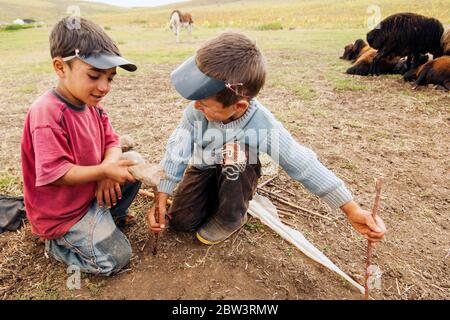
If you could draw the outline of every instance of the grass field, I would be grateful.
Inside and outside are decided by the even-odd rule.
[[[242,31],[256,41],[266,55],[269,71],[267,83],[259,98],[301,143],[314,149],[323,162],[345,181],[360,203],[370,208],[373,198],[373,177],[384,176],[387,188],[383,191],[381,214],[390,229],[385,242],[378,247],[374,258],[384,273],[382,290],[373,293],[376,299],[450,299],[449,218],[450,94],[428,87],[415,91],[398,76],[363,77],[349,76],[344,73],[350,64],[340,59],[344,45],[366,35],[367,8],[371,1],[276,1],[248,1],[196,1],[177,6],[193,13],[196,25],[191,39],[182,31],[182,43],[175,45],[175,36],[165,27],[172,7],[120,10],[112,7],[94,4],[82,4],[82,13],[100,23],[117,42],[123,54],[138,64],[139,70],[135,74],[120,71],[112,91],[104,102],[114,126],[120,134],[131,134],[138,142],[138,149],[149,161],[157,162],[162,156],[166,139],[177,124],[186,101],[182,100],[168,82],[170,71],[198,48],[207,39],[229,29]],[[29,224],[19,233],[0,234],[0,299],[61,299],[182,298],[251,299],[338,299],[361,298],[346,283],[303,256],[253,218],[239,235],[211,249],[198,245],[191,236],[170,232],[162,238],[161,253],[156,259],[141,249],[147,236],[143,215],[150,202],[139,197],[132,209],[138,213],[138,223],[126,232],[133,246],[133,261],[124,273],[111,278],[83,276],[83,290],[70,291],[65,287],[67,276],[65,267],[42,256],[42,248],[32,243]],[[0,21],[22,17],[46,21],[45,27],[14,31],[0,31],[0,137],[0,194],[22,195],[20,160],[20,143],[23,121],[30,105],[41,93],[55,85],[56,79],[51,67],[48,45],[49,26],[64,14],[70,1],[30,1],[25,8],[10,0],[0,0]],[[272,188],[281,187],[292,192],[285,195],[300,205],[330,217],[330,223],[299,214],[290,221],[342,269],[361,283],[364,269],[365,241],[354,233],[340,213],[332,211],[281,172]],[[450,24],[450,1],[383,1],[377,1],[383,17],[398,11],[411,11],[437,17],[446,25]],[[166,277],[166,271],[174,277],[164,285],[152,283],[149,279]]]

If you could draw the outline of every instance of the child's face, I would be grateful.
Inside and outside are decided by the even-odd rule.
[[[60,78],[60,84],[62,84],[68,92],[73,102],[77,104],[96,105],[107,95],[111,88],[111,83],[116,73],[116,67],[104,70],[98,69],[78,59],[73,59],[70,68],[67,63],[63,62],[64,66],[56,72]]]
[[[203,113],[208,121],[216,122],[220,122],[227,123],[237,119],[244,114],[248,107],[248,101],[244,100],[241,100],[234,104],[230,106],[226,107],[221,103],[216,100],[215,97],[211,97],[204,99],[195,101],[194,107]]]

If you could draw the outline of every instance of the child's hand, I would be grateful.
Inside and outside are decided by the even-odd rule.
[[[382,219],[377,215],[375,221],[373,218],[371,212],[361,209],[355,201],[350,201],[350,202],[341,207],[341,208],[346,214],[350,224],[361,234],[369,241],[375,243],[381,240],[386,232],[386,227]]]
[[[107,179],[111,179],[120,184],[123,184],[128,181],[133,182],[137,181],[133,177],[128,170],[128,167],[137,164],[135,160],[121,160],[111,163],[103,163],[101,166],[103,167],[103,171]]]
[[[149,209],[147,213],[147,217],[148,227],[150,231],[154,233],[158,233],[162,231],[167,227],[165,218],[167,213],[166,205],[167,205],[168,194],[161,192],[159,194],[159,219],[160,223],[156,222],[155,215],[155,205],[154,205]]]
[[[99,206],[102,207],[105,203],[105,207],[110,208],[118,203],[116,202],[121,199],[122,195],[120,184],[110,179],[105,179],[97,182],[97,187],[96,196]]]

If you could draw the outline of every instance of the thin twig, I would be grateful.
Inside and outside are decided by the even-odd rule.
[[[202,259],[200,259],[199,263],[199,267],[200,265],[204,266],[206,259],[210,250],[213,246],[209,246],[209,247],[206,252]]]
[[[442,292],[446,292],[443,288],[439,286],[432,283],[430,283],[430,285],[442,291]]]
[[[415,284],[412,284],[411,286],[406,289],[403,293],[404,294],[406,294],[409,290],[415,286]]]
[[[399,279],[395,278],[396,283],[396,287],[399,295],[401,298],[401,294],[399,286],[398,280]]]
[[[296,197],[297,195],[291,191],[286,189],[284,189],[275,184],[272,186],[277,189],[287,193],[291,195],[292,196]]]
[[[276,178],[279,176],[277,175],[273,176],[275,177],[270,178],[257,186],[257,188],[261,188],[271,182]]]
[[[332,219],[328,217],[312,211],[301,207],[291,202],[287,199],[283,197],[261,188],[259,190],[264,192],[269,195],[269,196],[274,198],[281,203],[297,209],[308,213],[312,215],[320,217],[328,220],[331,221]]]
[[[287,221],[284,219],[280,219],[280,221],[287,225],[295,228],[296,226],[296,225],[292,223]]]
[[[149,240],[148,238],[147,238],[144,243],[145,244],[141,247],[140,251],[142,252],[145,248]]]
[[[291,217],[295,217],[296,215],[290,212],[285,210],[286,209],[277,208],[278,213],[281,215],[283,215]]]
[[[297,216],[298,214],[302,215],[306,217],[311,217],[311,215],[307,213],[297,210],[295,210],[284,208],[277,207],[277,211],[284,213],[294,214],[294,216]]]
[[[157,187],[155,187],[157,186],[153,187],[154,193],[155,215],[155,219],[156,223],[159,223],[159,197]],[[155,255],[157,254],[159,238],[159,233],[156,233],[155,235],[155,239],[153,251],[153,255]]]
[[[372,244],[368,239],[367,252],[366,260],[365,281],[365,300],[369,300],[369,288],[368,284],[369,272],[368,268],[369,269],[371,262],[372,248]],[[374,204],[372,211],[372,216],[376,224],[376,218],[380,205],[380,196],[381,194],[382,180],[377,178],[375,187],[376,191],[376,194]]]

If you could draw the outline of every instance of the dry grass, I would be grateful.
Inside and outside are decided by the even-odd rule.
[[[373,294],[376,299],[449,299],[450,245],[448,241],[450,180],[449,176],[450,96],[446,93],[429,88],[414,91],[397,76],[359,77],[343,74],[348,64],[338,58],[345,44],[364,35],[366,28],[340,30],[306,29],[271,31],[244,30],[264,49],[269,65],[269,77],[260,99],[301,143],[315,150],[322,161],[344,180],[362,205],[369,208],[373,201],[373,178],[381,176],[386,180],[380,213],[390,229],[386,239],[375,251],[374,261],[384,273],[382,290]],[[125,231],[133,246],[133,262],[120,274],[111,278],[83,276],[81,290],[69,291],[66,287],[67,276],[65,266],[44,257],[43,248],[33,242],[28,225],[18,233],[0,234],[0,299],[118,299],[122,298],[219,299],[348,299],[361,297],[349,285],[303,256],[254,219],[241,232],[222,244],[211,248],[200,246],[192,235],[169,232],[161,239],[160,255],[153,257],[147,249],[141,250],[148,237],[143,217],[151,201],[140,196],[131,209],[138,214],[137,224]],[[178,96],[169,83],[168,73],[182,60],[193,52],[205,40],[223,29],[200,28],[194,31],[194,38],[177,46],[169,32],[162,29],[149,29],[147,25],[131,24],[125,28],[111,23],[109,32],[119,43],[124,54],[137,62],[140,70],[134,74],[120,73],[112,91],[104,103],[114,126],[120,134],[131,134],[138,144],[136,149],[150,161],[157,162],[164,152],[164,142],[177,124],[186,102]],[[0,67],[3,72],[0,82],[0,122],[1,150],[0,193],[21,194],[20,139],[26,110],[38,95],[54,85],[55,79],[49,63],[47,37],[49,28],[0,33]],[[348,224],[342,215],[329,209],[285,174],[281,174],[269,188],[301,206],[331,217],[329,221],[299,214],[285,217],[343,270],[362,284],[366,243]],[[427,10],[446,12],[436,5],[445,2],[435,1]],[[130,18],[124,15],[113,21],[128,23]],[[383,1],[387,11],[397,9]],[[236,3],[223,5],[229,11]]]

